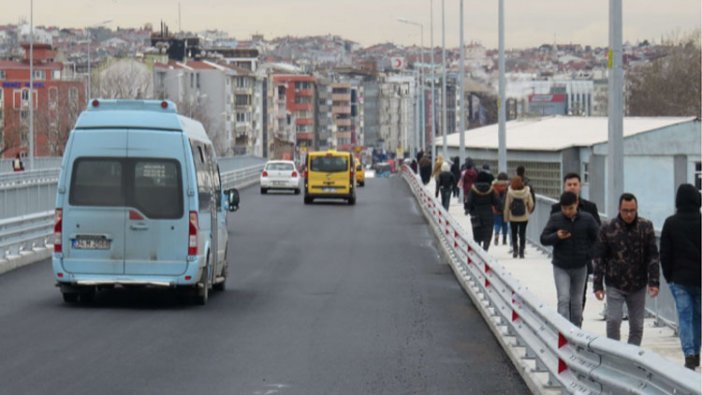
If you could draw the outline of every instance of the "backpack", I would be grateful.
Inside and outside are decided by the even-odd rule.
[[[510,211],[511,215],[517,217],[522,216],[526,214],[526,207],[523,199],[519,198],[514,198],[511,203],[510,206]]]

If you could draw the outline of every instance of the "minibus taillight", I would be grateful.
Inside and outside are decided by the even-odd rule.
[[[264,177],[267,177],[268,175],[267,171],[264,170],[262,173],[263,178]]]
[[[55,209],[54,228],[54,253],[62,253],[62,209]]]
[[[197,255],[198,251],[198,215],[196,211],[190,211],[189,216],[189,231],[188,254],[189,256],[193,256]]]

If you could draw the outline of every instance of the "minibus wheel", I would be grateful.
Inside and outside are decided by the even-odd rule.
[[[77,293],[62,293],[63,301],[66,303],[72,304],[77,303],[79,298],[79,294]]]
[[[208,283],[210,266],[209,263],[209,254],[208,256],[207,264],[203,270],[201,279],[200,284],[197,285],[195,293],[195,300],[196,304],[201,305],[206,305],[208,300],[209,292],[209,285]],[[202,284],[202,287],[199,285]]]

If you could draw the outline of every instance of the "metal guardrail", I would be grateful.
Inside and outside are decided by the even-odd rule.
[[[4,220],[0,220],[0,261],[9,259],[15,256],[19,256],[24,252],[30,252],[37,248],[45,248],[53,242],[49,239],[53,236],[54,215],[54,211],[52,210]]]
[[[29,170],[52,169],[59,168],[63,157],[38,157],[34,158],[34,169],[29,169],[30,163],[29,158],[25,158],[22,159],[25,169]],[[5,159],[0,159],[0,177],[4,176],[7,173],[13,174],[13,162],[14,158],[9,158]]]
[[[674,299],[666,280],[663,276],[661,270],[660,280],[659,295],[655,298],[651,298],[647,293],[646,300],[646,310],[649,315],[655,317],[655,326],[666,326],[671,328],[677,332],[678,324],[677,312]],[[536,207],[533,213],[530,215],[526,233],[526,238],[530,243],[550,256],[552,252],[551,246],[543,246],[540,242],[540,236],[550,216],[551,205],[558,202],[557,200],[536,194]],[[656,234],[657,243],[660,247],[660,231],[657,229]],[[600,214],[600,218],[603,223],[608,220],[607,216]]]
[[[572,324],[519,283],[506,269],[471,240],[456,220],[444,210],[439,201],[422,187],[420,179],[405,166],[403,174],[441,245],[457,278],[476,306],[532,391],[538,393],[618,394],[623,393],[650,394],[701,394],[699,374],[671,362],[651,351],[585,332]]]
[[[46,248],[52,245],[54,210],[51,210],[0,220],[0,263],[31,252],[38,248]],[[235,188],[242,188],[257,183],[264,164],[263,163],[221,173],[222,185],[223,189]],[[54,207],[55,191],[51,207]],[[243,164],[251,162],[239,162]]]

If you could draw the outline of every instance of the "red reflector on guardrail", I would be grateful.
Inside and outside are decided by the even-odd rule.
[[[568,369],[568,367],[566,363],[561,359],[559,357],[558,364],[558,374],[560,374]]]
[[[559,349],[568,344],[568,342],[566,338],[560,333],[559,332],[558,343],[558,347]]]
[[[518,313],[517,312],[513,310],[512,313],[512,322],[513,322],[517,321],[520,317]]]

